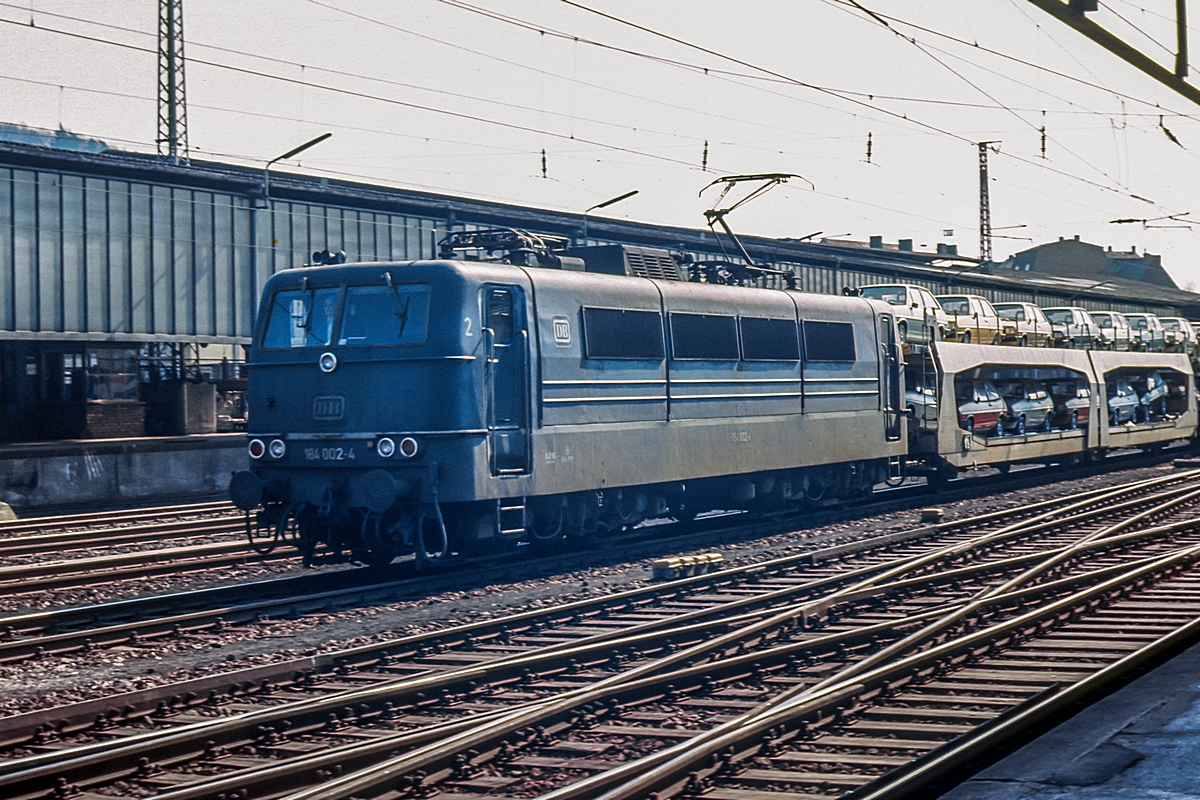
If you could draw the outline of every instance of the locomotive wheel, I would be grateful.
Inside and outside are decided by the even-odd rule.
[[[365,549],[355,555],[359,560],[373,567],[381,567],[391,563],[400,553],[401,543],[411,538],[412,519],[410,515],[390,516],[385,511],[383,514],[373,513],[368,514],[363,518],[361,542]]]
[[[531,540],[534,545],[548,546],[562,541],[566,536],[566,511],[565,502],[554,506],[550,503],[534,507],[533,520],[530,529],[532,535]]]

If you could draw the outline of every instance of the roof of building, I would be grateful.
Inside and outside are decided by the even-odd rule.
[[[1148,284],[1176,290],[1178,286],[1162,266],[1160,256],[1148,253],[1138,253],[1135,246],[1128,251],[1117,251],[1082,241],[1076,236],[1070,240],[1064,238],[1019,252],[997,266],[1001,269],[1036,272],[1059,276],[1104,281],[1111,279],[1120,279],[1140,284]]]

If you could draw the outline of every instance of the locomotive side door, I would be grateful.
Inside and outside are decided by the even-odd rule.
[[[483,315],[487,357],[485,366],[487,401],[487,419],[490,467],[493,475],[523,474],[529,472],[529,348],[524,296],[520,288],[511,286],[485,286],[482,290]]]
[[[881,389],[882,408],[885,413],[885,433],[887,441],[898,441],[901,435],[901,413],[903,405],[901,401],[901,355],[896,336],[896,327],[890,314],[880,314],[879,319],[879,326]]]

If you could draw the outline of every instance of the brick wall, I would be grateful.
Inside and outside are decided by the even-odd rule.
[[[85,437],[101,439],[128,437],[139,437],[145,435],[145,404],[137,401],[87,401]]]

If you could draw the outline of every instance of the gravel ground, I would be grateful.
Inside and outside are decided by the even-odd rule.
[[[142,646],[108,648],[75,656],[63,656],[0,666],[0,716],[248,667],[332,651],[404,635],[573,600],[596,597],[647,584],[652,576],[648,561],[606,566],[588,566],[589,555],[584,552],[580,568],[534,580],[489,583],[463,576],[468,588],[418,599],[228,628],[224,632],[150,642]],[[879,534],[918,526],[918,512],[905,511],[866,517],[828,526],[719,545],[719,549],[730,564],[791,554],[828,539]],[[244,565],[222,570],[218,577],[204,572],[159,578],[74,592],[54,592],[38,598],[37,607],[174,591],[302,573],[298,560],[265,565]],[[1168,465],[1131,469],[1073,481],[1064,480],[1005,494],[936,504],[945,509],[947,520],[1010,508],[1104,486],[1116,486],[1173,471]]]

